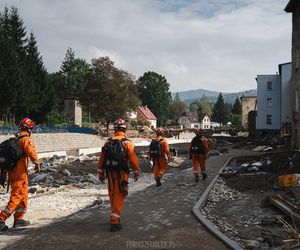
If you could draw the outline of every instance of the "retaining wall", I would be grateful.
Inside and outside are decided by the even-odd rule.
[[[97,135],[93,135],[74,133],[36,133],[31,135],[35,143],[40,158],[46,157],[50,157],[56,154],[60,156],[67,155],[94,154],[100,152],[107,138],[103,138]],[[190,140],[180,139],[182,140],[174,139],[167,139],[167,140],[171,147],[176,148],[178,152],[186,152],[188,149],[188,144]],[[148,151],[151,140],[144,138],[129,138],[134,142],[136,150],[138,153],[142,151]],[[13,137],[13,135],[0,135],[0,143],[5,140],[9,138]]]

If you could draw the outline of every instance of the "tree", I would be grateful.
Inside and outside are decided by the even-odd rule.
[[[107,57],[102,57],[92,60],[91,69],[87,77],[87,83],[84,88],[84,89],[79,97],[81,104],[89,108],[94,117],[99,120],[105,122],[108,130],[109,123],[121,117],[124,117],[126,112],[130,109],[135,109],[139,104],[137,90],[133,76],[127,72],[119,69],[114,66],[114,62]]]
[[[0,14],[0,88],[5,90],[0,92],[0,110],[4,119],[8,117],[12,117],[11,121],[21,118],[25,116],[29,116],[38,122],[43,120],[51,108],[53,92],[47,81],[47,73],[42,61],[42,58],[38,52],[37,43],[33,33],[27,38],[25,25],[20,16],[17,8],[13,7],[9,9],[5,7],[4,12]]]
[[[154,72],[148,72],[144,73],[144,75],[139,78],[137,82],[138,92],[141,99],[143,105],[147,105],[153,112],[157,117],[160,125],[165,125],[167,118],[167,112],[171,103],[172,98],[169,89],[170,84],[167,81],[165,77]]]
[[[25,27],[23,21],[19,15],[17,8],[13,7],[9,9],[5,6],[3,13],[0,14],[1,44],[1,50],[2,54],[0,59],[1,71],[0,87],[8,92],[2,100],[9,99],[9,105],[5,105],[0,109],[4,110],[4,118],[8,116],[12,117],[11,121],[15,121],[15,118],[19,119],[22,112],[21,104],[21,100],[24,96],[24,91],[25,89],[24,84],[26,81],[26,75],[24,67],[26,63],[26,46],[27,40]]]
[[[38,50],[37,43],[34,35],[31,31],[26,48],[26,64],[24,68],[26,76],[26,81],[23,85],[24,89],[23,110],[22,115],[25,116],[29,115],[33,119],[37,122],[41,122],[45,121],[45,117],[51,110],[54,102],[53,97],[54,92],[53,87],[48,80],[47,73],[43,63],[42,58]]]
[[[213,104],[212,104],[207,96],[203,95],[200,100],[199,102],[201,107],[201,109],[203,113],[207,113],[210,117],[212,113],[212,110]]]
[[[226,115],[224,101],[222,93],[220,93],[218,97],[217,102],[214,104],[212,114],[212,120],[215,122],[217,122],[225,124],[226,122]]]
[[[4,91],[0,91],[0,110],[2,119],[6,119],[11,116],[12,113],[14,113],[14,109],[16,97],[16,72],[17,58],[10,42],[9,33],[9,11],[7,6],[2,14],[0,11],[0,86],[1,90],[6,90]]]
[[[232,124],[233,127],[237,129],[240,129],[242,126],[241,120],[241,116],[240,115],[232,114],[230,116],[230,120]]]
[[[212,114],[212,107],[214,105],[210,102],[208,97],[204,95],[197,101],[193,101],[190,105],[190,111],[196,112],[200,114],[204,113],[208,113],[206,114],[210,115]]]
[[[87,82],[87,75],[90,69],[90,65],[83,59],[75,58],[75,52],[70,48],[68,48],[66,54],[64,61],[62,62],[61,69],[59,73],[60,74],[60,78],[57,84],[57,93],[59,97],[60,101],[60,105],[63,106],[64,100],[66,98],[77,98],[83,90]]]
[[[168,118],[173,121],[176,121],[180,115],[181,114],[185,111],[186,111],[187,107],[185,103],[180,100],[178,93],[177,93],[174,99],[170,105],[169,108],[169,114]]]
[[[237,115],[241,115],[242,111],[242,106],[239,98],[237,97],[234,104],[233,103],[232,113]]]

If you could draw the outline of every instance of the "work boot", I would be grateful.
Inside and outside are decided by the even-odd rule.
[[[30,221],[22,220],[15,220],[13,226],[13,228],[25,227],[29,225],[30,225]]]
[[[122,229],[122,227],[120,223],[118,224],[111,224],[111,228],[110,231],[112,232],[116,232]]]
[[[5,224],[5,221],[4,223],[1,219],[0,222],[0,231],[4,231],[8,230],[8,228]]]
[[[207,178],[207,174],[206,173],[202,173],[202,180],[205,180]]]
[[[162,186],[161,185],[160,177],[156,177],[155,179],[156,183],[156,187]]]
[[[195,175],[195,182],[199,182],[199,176],[197,175]]]

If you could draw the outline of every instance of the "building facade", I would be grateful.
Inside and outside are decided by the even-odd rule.
[[[292,63],[287,63],[283,64],[279,64],[279,72],[281,84],[281,126],[284,124],[291,124],[292,116],[292,111],[291,106],[292,108],[291,99],[291,93],[292,93],[291,89],[292,85],[291,86],[292,68]]]
[[[248,116],[250,111],[252,111],[256,110],[256,101],[257,97],[255,96],[243,96],[241,97],[242,113],[242,125],[244,128],[248,128]]]
[[[200,124],[198,116],[199,115],[195,112],[190,111],[186,111],[182,113],[178,119],[177,122],[181,127],[183,129],[191,129],[200,128]]]
[[[78,100],[77,100],[73,98],[66,98],[64,101],[64,113],[67,118],[72,125],[80,126],[81,128],[82,124],[82,108]]]
[[[203,129],[210,129],[211,127],[211,120],[210,116],[206,113],[205,113],[201,115],[200,115],[199,119],[200,123],[200,128]]]
[[[183,129],[194,129],[198,128],[205,129],[210,129],[211,127],[211,120],[210,116],[206,113],[205,113],[198,115],[198,112],[186,111],[182,113],[178,119],[177,122],[181,127]]]
[[[258,75],[256,79],[257,81],[257,106],[256,129],[259,130],[280,130],[280,118],[281,120],[280,112],[280,108],[281,90],[280,75]]]
[[[256,128],[259,131],[269,131],[278,132],[284,130],[284,134],[287,135],[289,134],[286,129],[290,127],[292,114],[291,99],[291,89],[292,63],[285,63],[278,66],[279,70],[279,74],[273,75],[258,75],[256,79],[257,81],[257,105]]]
[[[144,119],[150,122],[150,127],[154,129],[158,128],[157,127],[157,119],[156,117],[148,107],[149,106],[139,106],[137,110],[137,117]]]
[[[292,147],[296,148],[300,148],[300,67],[300,9],[300,0],[289,0],[289,1],[285,9],[285,11],[293,14],[292,20],[293,24],[292,25],[292,64],[291,97],[291,104],[292,134]]]

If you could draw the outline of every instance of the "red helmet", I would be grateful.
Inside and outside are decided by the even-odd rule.
[[[127,125],[125,121],[122,119],[117,119],[114,123],[114,129],[123,129],[123,130],[127,129]]]
[[[19,126],[21,128],[26,128],[30,130],[31,130],[35,127],[35,123],[30,119],[29,118],[25,118],[20,121]]]
[[[156,129],[156,134],[162,134],[160,135],[164,134],[165,130],[164,129],[159,127],[159,128]]]

